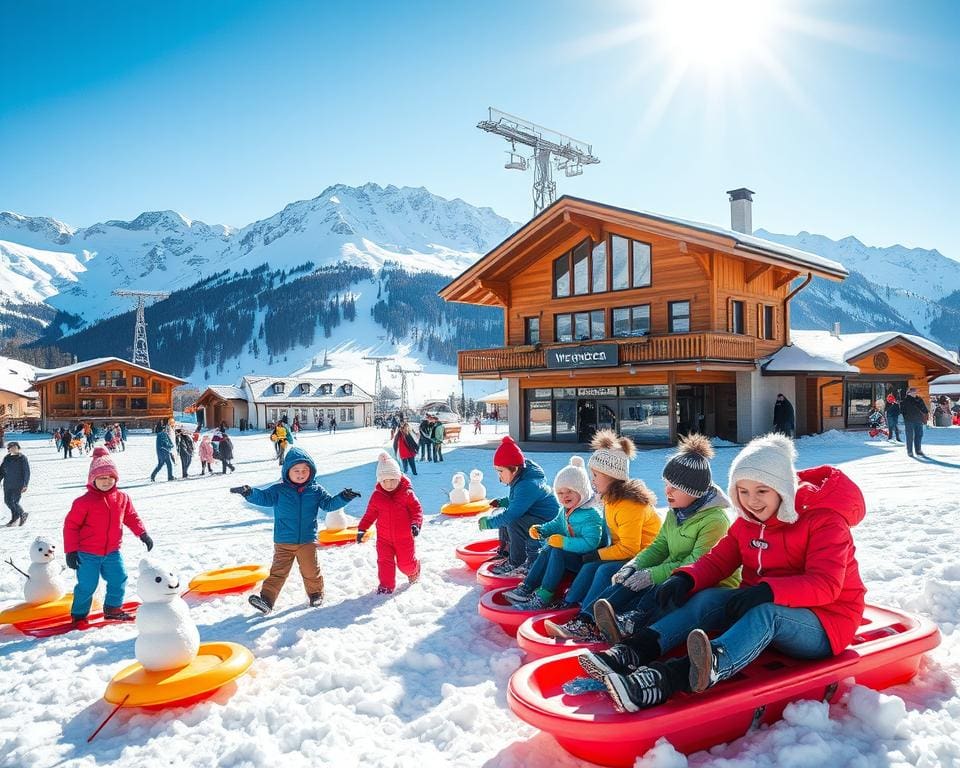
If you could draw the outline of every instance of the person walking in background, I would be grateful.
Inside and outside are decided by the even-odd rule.
[[[331,416],[330,419],[329,433],[336,433],[337,429],[337,421],[335,416]]]
[[[409,422],[404,422],[397,430],[393,443],[394,451],[401,460],[404,472],[408,471],[415,476],[417,475],[416,460],[418,446],[415,438],[412,433],[411,427]]]
[[[168,481],[174,481],[173,466],[173,457],[174,445],[166,429],[162,427],[156,434],[156,442],[155,446],[158,462],[156,467],[150,475],[151,482],[155,482],[157,473],[164,467],[166,467]]]
[[[433,462],[443,462],[442,448],[445,435],[445,428],[442,422],[437,417],[432,430],[433,458]]]
[[[18,524],[22,526],[26,522],[28,514],[20,504],[21,495],[27,491],[30,478],[30,469],[28,460],[20,451],[20,443],[12,440],[7,447],[8,452],[0,464],[0,480],[3,484],[4,490],[4,502],[11,513],[11,520],[6,524],[6,528]]]
[[[474,435],[481,434],[482,423],[479,415],[475,417],[473,424],[474,424]]]
[[[228,467],[232,473],[235,469],[233,462],[233,444],[227,433],[225,426],[221,426],[219,431],[220,439],[218,442],[218,451],[219,457],[222,463],[222,474],[226,474]]]
[[[183,478],[187,478],[189,465],[191,465],[194,448],[192,438],[183,431],[183,429],[178,427],[175,431],[176,443],[176,447],[180,460],[182,475]]]
[[[212,463],[214,456],[213,444],[210,439],[210,435],[204,435],[201,440],[198,449],[201,465],[201,476],[208,473],[212,476],[213,472]]]
[[[901,412],[904,422],[907,455],[911,457],[915,455],[922,457],[926,455],[921,450],[922,445],[923,427],[928,419],[929,411],[923,400],[919,395],[917,387],[910,387],[901,403]]]
[[[420,461],[432,461],[432,424],[431,417],[425,414],[419,425],[418,430],[419,431]]]
[[[795,429],[795,414],[793,406],[785,397],[782,393],[779,393],[776,398],[773,421],[774,431],[785,435],[793,438]]]
[[[891,393],[886,396],[885,416],[889,432],[889,440],[893,442],[902,441],[899,423],[901,412],[900,404],[897,400],[895,394]]]

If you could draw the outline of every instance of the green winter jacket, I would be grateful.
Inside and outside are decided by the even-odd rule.
[[[710,550],[726,533],[730,525],[730,521],[725,510],[730,506],[729,500],[721,491],[714,505],[701,510],[679,525],[673,510],[669,510],[658,535],[650,545],[639,553],[630,564],[635,568],[649,570],[654,585],[664,582],[678,568],[693,563]],[[736,588],[740,582],[740,569],[715,586]]]
[[[563,508],[554,519],[539,526],[541,540],[545,542],[551,535],[558,534],[563,536],[563,550],[575,553],[583,553],[597,549],[601,542],[603,531],[603,519],[598,510],[589,506],[581,506],[568,513]]]

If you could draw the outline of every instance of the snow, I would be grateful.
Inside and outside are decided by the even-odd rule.
[[[40,640],[28,638],[9,628],[0,629],[0,678],[6,706],[0,709],[0,765],[21,768],[153,765],[230,766],[461,766],[571,768],[589,765],[565,753],[552,739],[512,717],[506,703],[506,683],[523,658],[514,641],[476,614],[480,592],[473,575],[454,558],[455,546],[479,538],[475,519],[440,517],[454,471],[489,470],[497,436],[487,424],[481,437],[465,427],[460,444],[449,445],[443,465],[422,464],[413,484],[427,511],[417,548],[424,565],[422,581],[389,597],[376,596],[376,554],[374,545],[349,545],[320,552],[327,592],[324,608],[309,609],[295,568],[269,617],[256,616],[242,596],[186,597],[203,641],[233,640],[250,648],[256,658],[250,672],[204,703],[169,711],[122,710],[88,746],[86,738],[111,710],[101,698],[109,678],[134,658],[135,627],[122,624]],[[868,503],[868,517],[854,531],[869,600],[921,613],[939,624],[944,642],[924,660],[916,680],[879,693],[855,687],[841,703],[797,702],[789,706],[781,722],[705,752],[683,757],[664,741],[636,762],[643,768],[796,768],[960,765],[960,631],[960,567],[957,561],[956,467],[960,465],[960,429],[928,429],[925,439],[926,461],[907,460],[902,446],[867,439],[864,433],[828,433],[798,440],[799,466],[835,463],[860,483]],[[234,434],[237,472],[152,485],[147,477],[155,462],[154,439],[148,434],[131,434],[127,452],[114,454],[122,481],[157,545],[151,555],[177,569],[185,580],[200,571],[248,562],[268,563],[272,552],[272,517],[226,491],[231,485],[269,483],[279,476],[266,433]],[[34,473],[23,503],[31,515],[25,528],[0,528],[1,554],[23,566],[27,547],[38,533],[60,541],[61,522],[73,499],[82,492],[89,460],[60,458],[47,437],[19,436]],[[388,442],[388,431],[367,428],[336,434],[300,432],[296,443],[316,456],[322,483],[332,492],[349,485],[365,494],[346,509],[358,518],[373,487],[375,458]],[[632,463],[632,472],[662,494],[660,472],[670,449],[642,451]],[[127,532],[122,549],[130,576],[126,599],[133,599],[143,545]],[[19,601],[23,578],[7,566],[0,573],[0,600]],[[530,453],[551,478],[570,459],[567,452]],[[723,485],[737,446],[718,446],[713,473]],[[495,478],[487,484],[491,495],[498,492]]]
[[[33,248],[12,242],[0,240],[0,274],[3,278],[0,282],[0,299],[18,303],[43,303],[45,299],[56,294],[65,286],[78,280],[78,274],[87,269],[73,253]]]
[[[38,394],[34,391],[27,391],[33,381],[37,371],[43,369],[35,369],[28,364],[11,358],[0,356],[0,390],[9,392],[33,399],[37,398]]]

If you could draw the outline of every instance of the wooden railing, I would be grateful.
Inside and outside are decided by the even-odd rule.
[[[100,383],[96,385],[84,386],[78,386],[78,392],[86,394],[104,394],[121,395],[126,393],[141,394],[147,392],[147,386],[141,386],[113,385],[109,383]]]
[[[157,408],[137,409],[123,408],[101,409],[67,409],[60,408],[48,410],[47,418],[55,419],[62,418],[83,420],[89,418],[131,418],[135,417],[146,418],[154,417],[158,418],[172,415],[172,408]]]
[[[691,361],[714,361],[753,362],[757,356],[755,339],[745,335],[709,332],[704,333],[670,334],[624,339],[617,338],[589,341],[582,344],[618,343],[620,365]],[[463,375],[546,369],[545,348],[525,347],[465,350],[458,352],[458,372]],[[579,344],[549,344],[550,348],[576,348]]]

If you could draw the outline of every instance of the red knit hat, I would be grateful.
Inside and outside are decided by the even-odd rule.
[[[112,476],[115,480],[119,481],[119,475],[116,467],[111,458],[107,455],[96,456],[92,461],[88,474],[88,484],[93,485],[96,478],[103,476]]]
[[[501,444],[495,452],[493,460],[494,466],[503,467],[524,466],[525,459],[520,449],[511,437],[505,436],[502,440]]]
[[[108,456],[109,453],[107,449],[101,446],[94,449],[92,454],[92,458],[95,459],[101,456]]]

